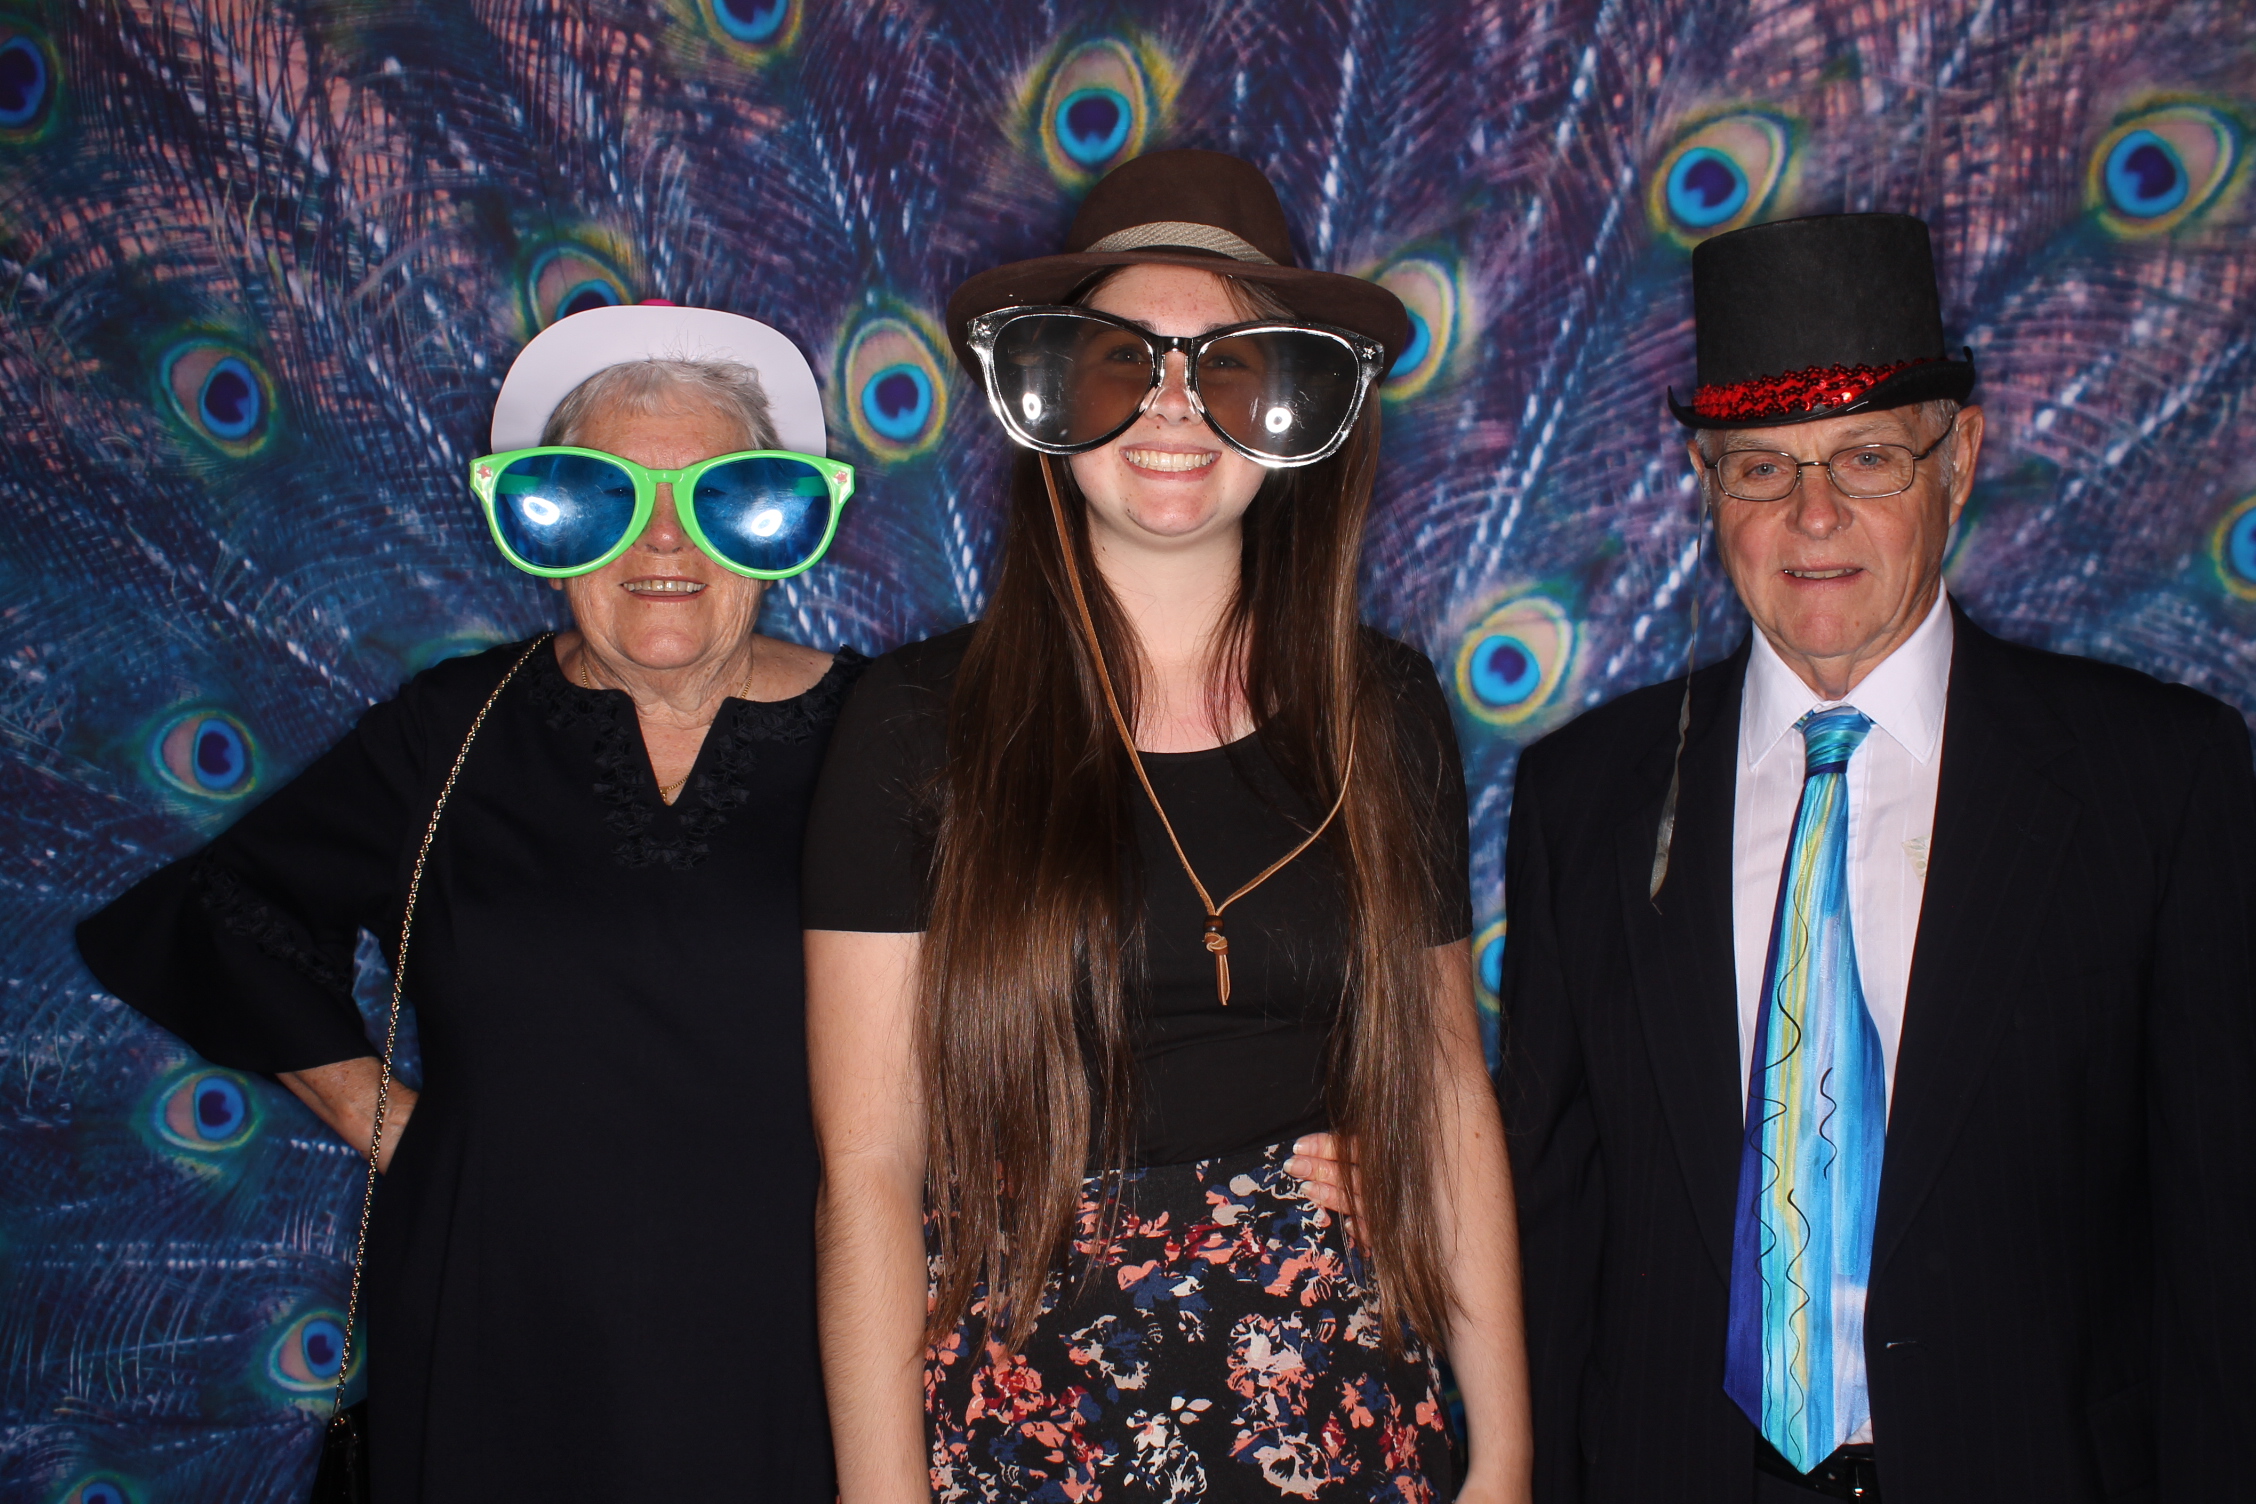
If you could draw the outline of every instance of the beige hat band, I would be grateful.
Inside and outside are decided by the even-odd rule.
[[[1129,227],[1106,236],[1087,247],[1085,253],[1112,253],[1160,247],[1179,247],[1214,253],[1237,261],[1273,265],[1277,263],[1241,237],[1221,227],[1191,222],[1161,221]]]

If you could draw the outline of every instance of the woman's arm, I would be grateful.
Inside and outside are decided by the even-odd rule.
[[[1523,1504],[1532,1497],[1532,1425],[1522,1310],[1518,1241],[1511,1174],[1495,1092],[1487,1070],[1472,990],[1472,966],[1468,942],[1461,941],[1429,951],[1442,1052],[1438,1085],[1442,1157],[1440,1186],[1445,1265],[1454,1299],[1446,1355],[1465,1405],[1470,1466],[1457,1498],[1487,1504]]]
[[[277,1079],[363,1157],[373,1134],[374,1113],[381,1068],[379,1057],[365,1056],[331,1064],[277,1073]],[[388,1171],[399,1138],[415,1108],[419,1094],[394,1078],[387,1095],[384,1140],[378,1157],[378,1171]]]
[[[930,1493],[923,1383],[927,1292],[922,1222],[926,1124],[915,1065],[915,993],[920,935],[815,930],[806,932],[808,1037],[813,1109],[823,1172],[816,1209],[819,1326],[842,1504],[924,1504]]]

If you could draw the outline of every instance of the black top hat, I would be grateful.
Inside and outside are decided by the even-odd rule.
[[[1734,428],[1782,425],[1945,398],[1964,401],[1975,381],[1973,361],[1949,359],[1944,346],[1928,226],[1909,215],[1871,213],[1810,217],[1763,224],[1713,237],[1693,251],[1698,383],[1689,408],[1667,397],[1677,420],[1695,428]]]

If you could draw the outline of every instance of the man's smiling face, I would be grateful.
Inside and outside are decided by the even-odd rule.
[[[1704,478],[1725,566],[1750,617],[1780,655],[1817,694],[1839,699],[1917,628],[1937,598],[1949,536],[1970,492],[1984,424],[1980,408],[1963,407],[1949,424],[1913,406],[1769,428],[1727,431],[1706,436],[1709,454],[1718,458],[1732,450],[1771,450],[1812,462],[1864,444],[1895,444],[1919,454],[1948,432],[1950,437],[1917,465],[1911,488],[1893,496],[1865,499],[1842,496],[1822,467],[1804,468],[1799,486],[1781,501],[1751,502],[1723,494],[1712,470]],[[1693,462],[1703,464],[1699,446],[1692,446]]]

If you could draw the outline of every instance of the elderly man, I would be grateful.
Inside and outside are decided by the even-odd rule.
[[[1509,837],[1504,1093],[1522,1215],[1542,1499],[1610,1501],[2249,1499],[2256,1388],[2256,789],[2243,720],[2216,700],[2127,670],[2009,645],[1978,628],[1943,590],[1946,542],[1971,490],[1984,431],[1970,363],[1945,358],[1926,226],[1901,215],[1847,215],[1768,224],[1710,240],[1693,257],[1700,382],[1684,420],[1723,562],[1757,630],[1728,661],[1591,712],[1525,753]]]

